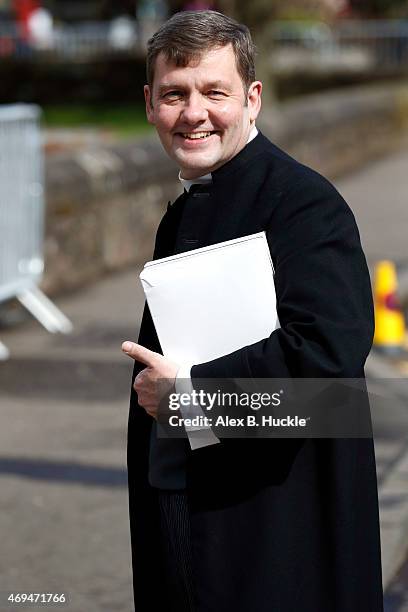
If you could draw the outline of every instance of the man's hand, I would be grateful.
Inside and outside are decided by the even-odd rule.
[[[149,415],[156,419],[158,411],[159,404],[166,390],[163,381],[168,380],[168,388],[173,387],[179,366],[161,355],[133,342],[126,341],[122,345],[122,351],[135,360],[147,366],[135,378],[133,387],[138,395],[138,402],[145,410]]]

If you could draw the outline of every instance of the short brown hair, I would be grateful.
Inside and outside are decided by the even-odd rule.
[[[215,47],[221,47],[232,44],[236,60],[237,69],[246,90],[255,79],[255,48],[248,27],[221,13],[209,10],[201,11],[185,11],[177,13],[164,23],[154,35],[148,40],[146,65],[147,81],[150,87],[153,85],[155,64],[158,54],[163,53],[167,61],[171,61],[177,66],[186,66],[191,62],[199,59],[203,52]]]

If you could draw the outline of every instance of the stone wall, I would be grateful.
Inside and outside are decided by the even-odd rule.
[[[78,287],[104,274],[149,259],[152,251],[152,238],[167,201],[176,197],[180,190],[174,178],[177,174],[177,169],[166,157],[154,140],[137,142],[115,147],[83,150],[66,157],[49,157],[46,164],[46,191],[47,199],[44,290],[50,294]]]
[[[92,281],[106,273],[142,263],[151,257],[155,230],[169,200],[174,200],[181,190],[177,177],[177,168],[165,155],[157,138],[79,151],[68,156],[49,156],[46,162],[46,183],[47,205],[45,251],[45,275],[42,285],[46,292],[52,295],[74,289]],[[408,84],[402,83],[397,85],[369,86],[310,96],[283,105],[273,112],[263,111],[257,124],[266,135],[296,158],[331,178],[354,170],[365,163],[396,148],[408,130]]]

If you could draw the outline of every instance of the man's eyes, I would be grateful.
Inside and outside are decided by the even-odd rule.
[[[217,90],[211,90],[207,92],[207,95],[211,97],[224,97],[226,94],[224,92]]]
[[[170,90],[172,91],[165,92],[162,96],[162,98],[169,100],[173,100],[178,99],[184,97],[185,93],[180,90]],[[209,97],[216,98],[226,97],[226,93],[222,91],[218,90],[209,90],[203,94]]]
[[[179,98],[183,96],[183,92],[176,90],[172,91],[171,91],[164,93],[162,97],[165,99],[174,99]]]

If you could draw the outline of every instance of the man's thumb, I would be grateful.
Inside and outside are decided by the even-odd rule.
[[[138,344],[129,341],[125,341],[122,345],[122,351],[137,361],[143,363],[144,365],[153,367],[157,357],[157,353],[154,352]]]

